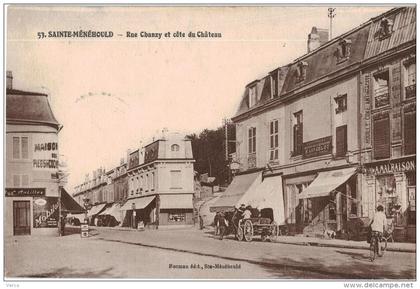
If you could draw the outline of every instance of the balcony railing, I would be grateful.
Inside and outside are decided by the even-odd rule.
[[[374,94],[375,101],[375,105],[376,109],[378,107],[384,106],[389,104],[389,95],[388,88],[387,86],[385,87],[381,87],[377,89],[375,89]]]

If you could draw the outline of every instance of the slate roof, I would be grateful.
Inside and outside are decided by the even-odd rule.
[[[60,125],[56,119],[52,111],[46,94],[40,93],[23,91],[11,89],[6,91],[6,121],[18,121],[39,123],[43,124],[50,125],[58,129]]]
[[[308,85],[316,81],[322,81],[322,79],[331,74],[337,75],[343,74],[351,68],[367,59],[412,40],[416,37],[415,27],[416,23],[415,17],[416,7],[404,7],[400,8],[394,8],[335,38],[329,41],[313,51],[306,54],[285,66],[278,68],[280,71],[279,84],[280,98]],[[234,118],[253,110],[271,101],[271,83],[270,74],[265,77],[252,82],[246,86],[237,111]],[[394,25],[393,33],[389,39],[380,41],[376,36],[381,19],[386,16],[394,19]],[[336,51],[341,40],[350,40],[351,44],[350,55],[347,61],[337,62]],[[248,101],[248,96],[249,86],[257,81],[257,102],[253,107],[249,108]],[[300,61],[307,63],[305,80],[297,81],[297,66]]]

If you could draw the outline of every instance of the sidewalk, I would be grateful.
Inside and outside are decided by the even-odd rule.
[[[337,239],[324,239],[312,237],[288,236],[277,236],[275,243],[284,244],[307,246],[330,247],[337,248],[360,249],[369,250],[369,244],[365,241],[352,241]],[[387,251],[399,252],[416,253],[416,244],[414,243],[388,242],[387,247]],[[179,229],[183,230],[188,229],[186,230],[196,231],[196,233],[208,233],[212,231],[212,229],[208,229],[200,230],[191,226],[182,227],[178,228],[171,228],[170,226],[162,227],[162,226],[157,230],[162,231],[175,230]],[[136,229],[125,227],[99,227],[101,228],[105,228],[109,230],[126,231],[141,231]],[[91,229],[95,229],[97,227],[92,226]],[[154,229],[146,229],[149,230],[154,231]]]
[[[290,244],[308,246],[331,247],[341,248],[360,249],[364,249],[369,250],[369,244],[365,241],[352,241],[336,239],[324,239],[312,237],[285,236],[284,236],[278,236],[275,242],[278,243]],[[416,243],[387,242],[387,251],[403,252],[416,253]]]

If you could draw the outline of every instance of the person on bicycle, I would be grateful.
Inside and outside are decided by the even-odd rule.
[[[378,237],[379,242],[380,242],[383,235],[384,231],[386,231],[387,221],[386,216],[384,212],[384,208],[382,205],[378,205],[375,214],[371,223],[371,227],[372,235],[377,234],[379,235],[379,239]]]

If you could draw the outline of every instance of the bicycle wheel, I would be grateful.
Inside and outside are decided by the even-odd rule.
[[[370,245],[370,259],[372,263],[375,260],[376,256],[376,242],[375,238],[372,238]]]

